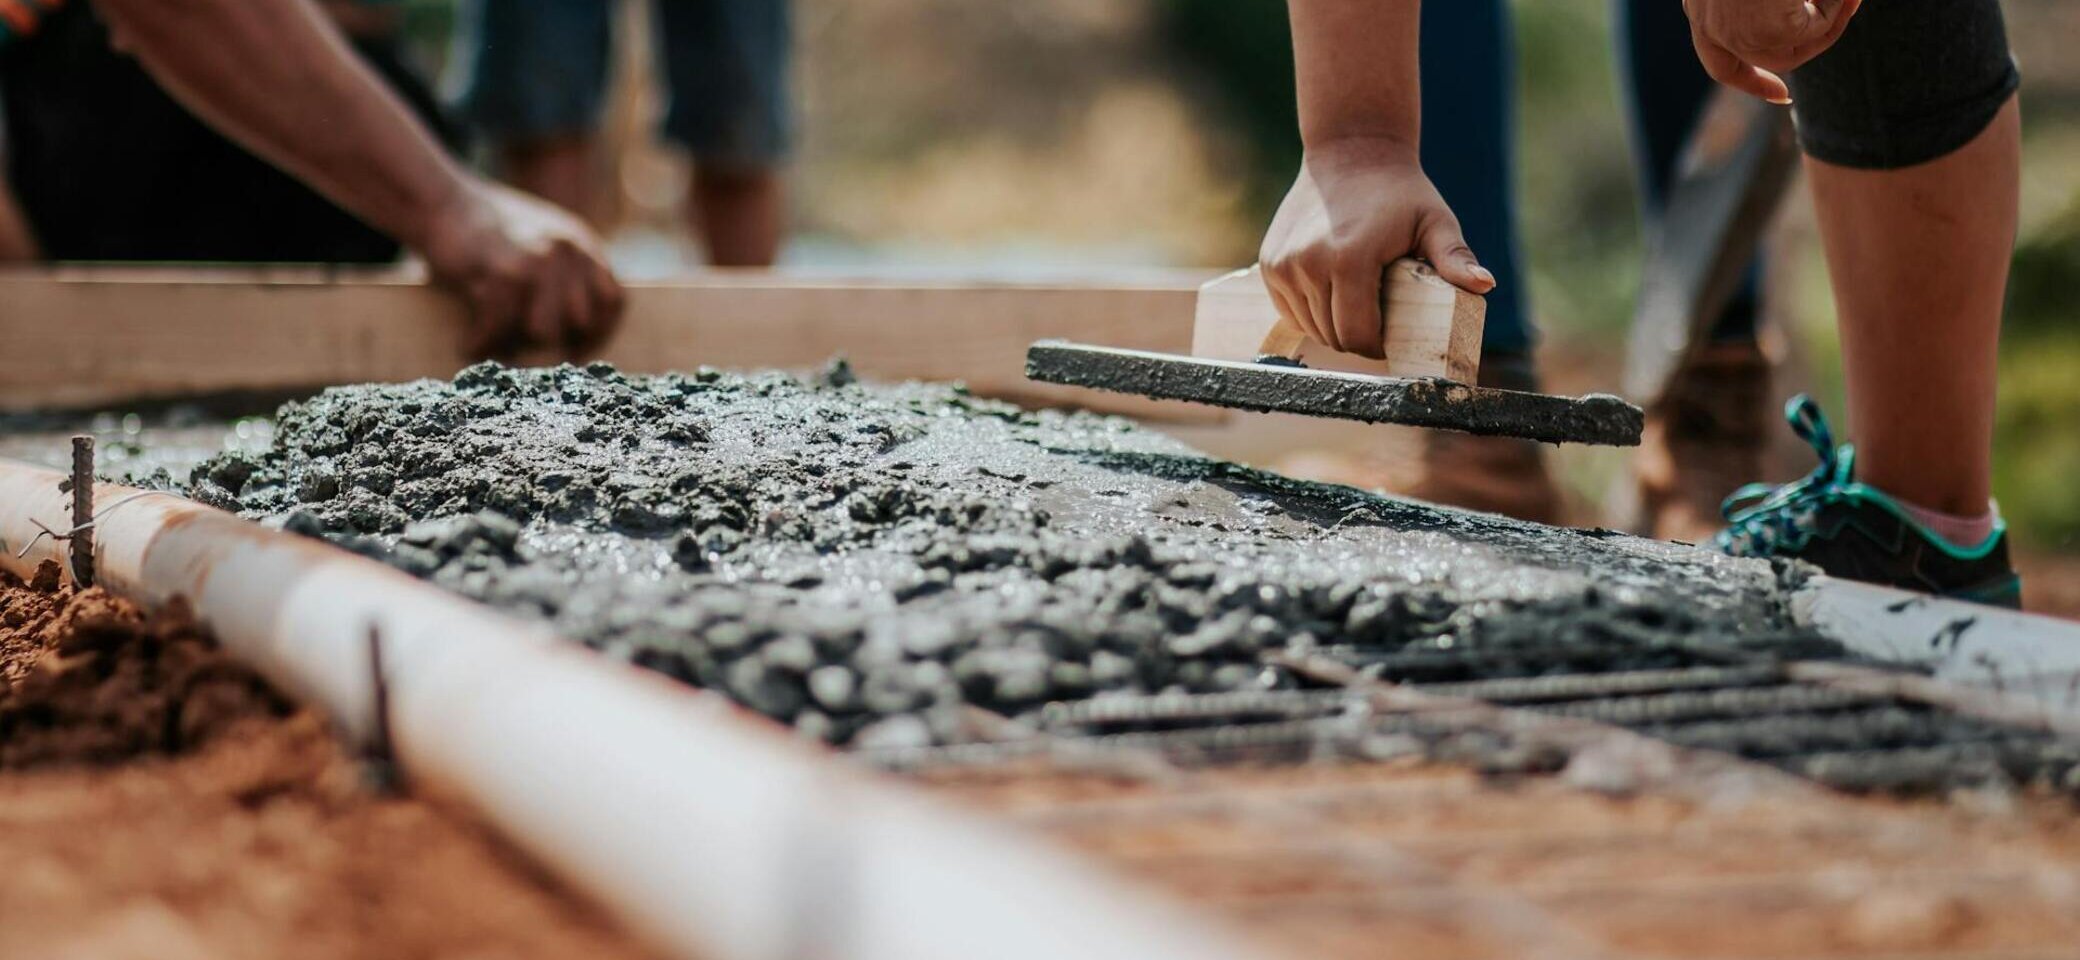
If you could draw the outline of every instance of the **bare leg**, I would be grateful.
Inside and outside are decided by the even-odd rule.
[[[1997,352],[2000,318],[2018,220],[2020,129],[2018,106],[2011,99],[1988,128],[1966,146],[1934,161],[1898,170],[1859,170],[1806,160],[1839,316],[1852,436],[1857,440],[1859,478],[1915,506],[1965,516],[1982,514],[1989,501]]]
[[[599,210],[594,188],[596,151],[594,138],[588,134],[566,134],[505,144],[501,151],[503,179],[509,184],[574,212],[597,226]]]
[[[777,257],[784,225],[785,210],[783,180],[777,171],[769,168],[749,169],[710,168],[706,165],[697,165],[688,199],[687,217],[690,228],[705,242],[711,264],[723,267],[770,267]]]

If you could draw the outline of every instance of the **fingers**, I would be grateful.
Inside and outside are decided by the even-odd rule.
[[[620,326],[626,304],[625,290],[602,259],[588,256],[586,263],[584,291],[591,301],[590,324],[585,341],[578,348],[579,352],[589,355],[601,349]]]
[[[1466,291],[1485,295],[1496,287],[1496,280],[1492,273],[1482,266],[1464,239],[1460,224],[1448,213],[1429,217],[1419,228],[1417,251],[1445,280]]]
[[[1325,311],[1317,311],[1315,305],[1319,299],[1307,292],[1312,285],[1309,272],[1292,260],[1268,260],[1263,263],[1263,275],[1274,302],[1282,316],[1292,321],[1309,339],[1333,347],[1333,334],[1327,327],[1332,315]]]
[[[1311,339],[1319,340],[1310,324],[1311,320],[1304,307],[1304,298],[1297,298],[1289,292],[1282,279],[1275,277],[1271,270],[1265,269],[1264,276],[1267,289],[1281,318],[1290,321],[1305,335]]]
[[[577,246],[560,245],[471,286],[472,324],[468,350],[475,357],[505,357],[524,349],[548,349],[578,360],[596,353],[619,324],[626,294],[605,263]]]
[[[565,341],[564,333],[570,285],[567,281],[566,271],[552,260],[537,268],[527,282],[528,289],[524,328],[528,347],[562,349]]]
[[[1804,19],[1799,34],[1794,39],[1793,45],[1801,47],[1822,43],[1821,50],[1840,35],[1860,4],[1859,0],[1808,0],[1803,5]]]
[[[565,287],[563,308],[566,319],[561,346],[566,354],[575,359],[590,359],[599,345],[597,307],[586,277],[580,273]]]
[[[1693,35],[1693,42],[1704,69],[1716,81],[1769,102],[1782,105],[1791,103],[1789,88],[1781,78],[1774,74],[1742,61],[1731,52],[1700,35]]]
[[[1342,350],[1373,359],[1384,359],[1384,324],[1381,312],[1380,296],[1383,277],[1381,266],[1373,257],[1344,257],[1330,280],[1329,297],[1333,318],[1332,324]]]
[[[1333,322],[1333,311],[1325,279],[1318,272],[1301,288],[1315,339],[1340,352],[1345,349]]]
[[[1817,4],[1808,4],[1813,7],[1816,20],[1824,26],[1818,36],[1796,45],[1793,55],[1794,62],[1801,64],[1832,47],[1840,38],[1859,8],[1862,0],[1825,0]]]
[[[1861,6],[1861,0],[1805,0],[1801,2],[1757,3],[1752,0],[1722,0],[1712,3],[1691,0],[1684,5],[1691,19],[1693,44],[1705,71],[1720,83],[1774,103],[1789,104],[1791,95],[1781,75],[1797,68],[1835,45]]]
[[[1294,299],[1287,291],[1282,279],[1267,268],[1262,273],[1267,291],[1280,318],[1295,325],[1304,333],[1312,336],[1308,329],[1304,310],[1300,308]]]
[[[521,330],[524,305],[510,285],[488,278],[470,284],[465,291],[470,310],[470,325],[465,341],[465,351],[470,358],[477,360],[499,358],[510,354]]]

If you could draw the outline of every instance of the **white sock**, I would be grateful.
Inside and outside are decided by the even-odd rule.
[[[1990,501],[1985,512],[1976,516],[1961,516],[1928,509],[1905,501],[1898,501],[1904,510],[1925,528],[1953,546],[1966,548],[1980,545],[1992,534],[1998,515],[1997,505]]]

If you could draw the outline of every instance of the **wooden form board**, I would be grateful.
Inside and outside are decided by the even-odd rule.
[[[464,317],[459,301],[399,274],[301,270],[75,268],[0,272],[0,408],[88,406],[142,398],[231,391],[293,390],[335,384],[450,376],[467,363],[459,348]],[[978,393],[1042,405],[1066,405],[1186,423],[1218,421],[1217,409],[1028,382],[1023,374],[1025,349],[1036,339],[1057,338],[1175,353],[1189,352],[1196,295],[1204,274],[1176,273],[1124,284],[946,283],[833,279],[746,271],[631,285],[624,325],[600,358],[633,372],[663,372],[700,367],[804,369],[844,354],[862,376],[882,380],[962,380]]]
[[[1382,277],[1382,307],[1386,322],[1385,361],[1336,352],[1304,337],[1297,358],[1318,369],[1409,378],[1435,377],[1475,383],[1485,315],[1485,299],[1456,288],[1423,263],[1403,258],[1385,266]],[[1258,266],[1210,281],[1202,288],[1195,316],[1192,355],[1204,358],[1249,362],[1256,358],[1279,323],[1278,313]]]

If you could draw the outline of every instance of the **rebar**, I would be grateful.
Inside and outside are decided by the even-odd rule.
[[[1882,694],[1807,686],[1786,685],[1782,686],[1687,692],[1532,706],[1528,708],[1539,712],[1629,727],[1709,719],[1766,716],[1833,711],[1887,702],[1893,699]]]
[[[1555,676],[1412,685],[1414,689],[1436,696],[1474,699],[1505,704],[1527,704],[1694,690],[1750,687],[1782,682],[1785,672],[1776,664],[1736,667],[1698,667],[1599,674],[1569,674]]]
[[[68,537],[69,557],[75,584],[82,589],[94,586],[95,572],[92,524],[94,518],[95,438],[90,435],[76,435],[71,438],[72,462],[70,480],[72,530]]]

